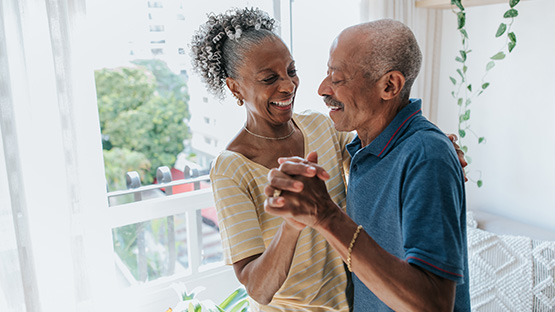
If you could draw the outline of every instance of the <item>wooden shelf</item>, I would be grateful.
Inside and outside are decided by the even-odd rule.
[[[453,7],[450,0],[417,0],[415,4],[416,8],[442,9],[449,9]],[[473,6],[486,5],[494,4],[507,3],[508,5],[509,0],[463,0],[462,2],[465,8]]]

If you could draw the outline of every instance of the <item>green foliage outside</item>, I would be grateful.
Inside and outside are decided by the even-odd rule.
[[[504,39],[502,47],[492,55],[485,67],[484,73],[480,82],[473,84],[469,79],[467,73],[468,70],[467,61],[469,55],[472,51],[469,46],[469,36],[466,30],[466,11],[462,0],[450,0],[455,7],[452,12],[457,16],[457,26],[460,36],[461,48],[454,60],[458,63],[457,74],[449,77],[453,85],[454,90],[450,93],[455,100],[459,108],[458,132],[460,139],[461,148],[464,152],[467,163],[471,165],[472,159],[468,152],[468,140],[471,134],[478,144],[486,144],[486,138],[475,133],[471,126],[471,105],[474,99],[481,95],[491,84],[487,79],[488,73],[495,67],[496,63],[504,59],[508,53],[511,53],[516,46],[517,41],[516,36],[512,29],[514,18],[518,16],[518,11],[514,8],[521,0],[508,0],[509,8],[503,15],[504,20],[500,24],[496,30],[495,37]],[[471,171],[466,173],[469,180],[475,183],[478,187],[482,187],[483,183],[481,171],[476,170],[478,175],[474,176]]]
[[[136,171],[140,174],[143,185],[152,183],[156,174],[156,169],[160,166],[173,166],[177,156],[183,149],[183,141],[190,137],[188,126],[185,122],[190,117],[188,107],[189,98],[185,79],[181,76],[173,73],[162,60],[138,60],[127,66],[116,68],[107,68],[95,71],[96,87],[107,185],[109,191],[126,189],[126,172]],[[172,273],[175,260],[170,256],[177,246],[176,242],[169,240],[175,232],[173,228],[173,216],[113,229],[114,250],[136,280],[143,281],[152,280]],[[133,195],[126,195],[122,202],[128,201]]]
[[[156,174],[156,169],[160,166],[173,166],[177,156],[183,149],[183,140],[190,138],[189,129],[184,121],[190,118],[188,107],[189,98],[185,79],[171,71],[162,60],[136,60],[132,66],[97,70],[95,74],[96,86],[104,153],[106,177],[109,191],[125,189],[125,174],[129,171],[139,171],[143,185],[152,183]]]

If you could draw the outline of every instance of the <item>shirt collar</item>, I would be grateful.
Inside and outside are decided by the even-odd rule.
[[[364,148],[365,152],[367,152],[381,158],[385,156],[393,147],[403,131],[414,117],[421,115],[421,107],[422,101],[419,99],[410,99],[410,103],[405,107],[395,116],[393,120],[369,145]],[[361,148],[361,141],[358,134],[351,143],[347,145],[347,149],[353,158],[354,154]]]

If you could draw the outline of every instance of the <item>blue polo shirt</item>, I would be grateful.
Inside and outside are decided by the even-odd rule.
[[[455,311],[470,311],[470,300],[469,296],[465,193],[463,171],[452,144],[445,134],[423,116],[421,112],[421,100],[412,98],[410,103],[398,113],[394,119],[380,135],[365,147],[361,147],[361,142],[358,136],[346,147],[352,158],[349,178],[347,200],[347,212],[357,224],[363,225],[365,231],[383,248],[399,258],[440,276],[457,282]],[[354,274],[354,311],[392,311],[373,294]]]

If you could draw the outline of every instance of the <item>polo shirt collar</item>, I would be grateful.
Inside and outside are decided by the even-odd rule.
[[[390,124],[368,145],[364,149],[365,153],[369,153],[381,158],[385,156],[395,145],[396,140],[398,139],[410,122],[413,119],[417,116],[422,115],[421,108],[422,103],[421,99],[410,99],[410,103],[398,113]],[[361,141],[357,134],[353,141],[347,145],[347,149],[353,158],[355,154],[361,147]]]

